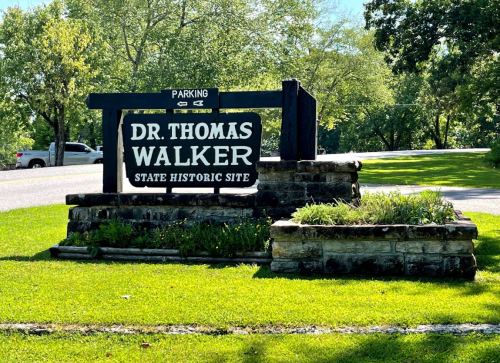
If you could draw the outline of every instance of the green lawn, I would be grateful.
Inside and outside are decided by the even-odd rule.
[[[447,154],[381,159],[367,160],[363,161],[363,166],[359,174],[359,183],[365,183],[411,185],[428,185],[481,188],[500,188],[500,170],[492,168],[485,164],[484,159],[485,153],[459,153],[455,154]]]
[[[198,325],[219,328],[234,326],[260,327],[265,326],[308,326],[383,325],[387,324],[403,326],[437,323],[500,323],[500,261],[499,257],[500,217],[473,213],[469,214],[478,225],[480,234],[476,249],[481,270],[475,282],[437,279],[326,277],[272,274],[267,267],[248,266],[197,265],[159,263],[115,263],[98,261],[86,262],[53,260],[49,257],[48,248],[65,237],[67,207],[62,205],[10,211],[0,215],[0,322],[38,322],[42,323],[159,325],[174,324]],[[122,295],[132,295],[131,299],[123,299]]]
[[[419,335],[350,335],[332,334],[316,336],[306,335],[288,335],[212,336],[194,335],[184,336],[146,335],[115,335],[105,334],[87,335],[58,333],[48,336],[36,336],[19,333],[0,333],[0,362],[7,362],[156,362],[326,362],[447,362],[498,362],[500,358],[500,337],[475,335],[456,337],[449,335],[440,336],[431,334]],[[147,348],[142,348],[141,344],[146,342],[151,345]]]

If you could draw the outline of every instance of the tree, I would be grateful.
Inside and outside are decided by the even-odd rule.
[[[386,52],[389,61],[393,61],[395,70],[415,72],[419,70],[423,63],[427,62],[436,51],[436,46],[443,44],[449,49],[460,53],[460,59],[463,64],[472,64],[474,60],[486,55],[494,55],[500,51],[500,30],[497,26],[500,22],[500,0],[421,0],[414,2],[406,0],[373,0],[365,5],[366,29],[375,28],[375,44],[379,50]]]
[[[10,8],[5,12],[0,26],[1,68],[1,77],[9,93],[15,98],[22,101],[34,114],[43,118],[54,131],[56,151],[55,165],[63,165],[64,147],[67,134],[71,127],[71,120],[83,112],[85,99],[91,91],[99,71],[95,66],[100,53],[93,35],[83,21],[66,19],[62,2],[55,0],[47,6],[38,7],[33,10],[23,11],[18,7]]]
[[[427,91],[421,100],[432,119],[428,131],[437,148],[447,148],[449,133],[454,123],[484,117],[490,119],[500,108],[499,98],[500,90],[498,79],[500,72],[500,64],[498,54],[500,50],[500,30],[497,25],[500,21],[500,15],[498,11],[500,0],[421,0],[417,1],[397,0],[373,0],[366,4],[365,18],[367,29],[374,28],[376,48],[386,53],[386,61],[391,65],[395,73],[407,73],[424,74],[427,78],[428,84]]]
[[[348,120],[339,125],[343,128],[341,151],[377,151],[383,149],[391,151],[402,149],[411,149],[421,145],[426,125],[425,111],[419,100],[423,91],[425,82],[424,77],[411,75],[390,76],[386,81],[390,94],[390,98],[377,99],[377,88],[372,89],[373,94],[366,93],[369,97],[365,96],[361,98],[354,97],[351,102],[358,103],[352,107]]]
[[[474,101],[483,100],[483,95],[490,95],[489,101],[497,105],[500,87],[497,81],[500,73],[500,64],[498,56],[500,49],[500,11],[500,0],[420,0],[415,2],[406,0],[373,0],[366,4],[365,18],[367,29],[374,28],[376,48],[386,53],[386,59],[396,73],[406,72],[417,73],[426,71],[428,62],[444,50],[453,55],[453,61],[462,74],[477,75],[480,68],[489,76],[488,82],[482,82],[475,89]]]
[[[112,77],[117,91],[134,92],[156,92],[168,88],[218,87],[226,89],[260,88],[271,82],[275,87],[280,82],[283,69],[289,67],[292,59],[296,60],[302,42],[311,32],[316,9],[312,1],[286,0],[280,1],[262,0],[257,3],[246,0],[214,0],[210,1],[172,0],[141,0],[119,1],[97,0],[90,2],[82,0],[69,0],[69,17],[90,20],[106,39],[114,65]],[[269,79],[278,74],[278,81]]]
[[[13,95],[5,89],[5,84],[2,84],[0,78],[0,93],[2,96],[0,100],[0,164],[15,163],[16,151],[21,150],[28,146],[32,145],[34,141],[30,138],[29,131],[30,125],[29,120],[30,110],[23,104],[12,99]]]
[[[336,122],[343,120],[350,111],[349,106],[353,94],[357,94],[359,102],[363,98],[369,97],[368,93],[377,94],[380,100],[388,97],[386,77],[390,76],[390,70],[384,65],[381,53],[376,51],[373,47],[371,34],[359,27],[341,20],[327,30],[318,30],[316,42],[310,45],[307,56],[302,59],[301,63],[303,70],[300,77],[304,82],[304,87],[318,99],[319,106],[318,115],[321,124],[326,125],[331,129]]]

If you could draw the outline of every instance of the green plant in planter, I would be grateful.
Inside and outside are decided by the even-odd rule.
[[[134,228],[132,225],[116,220],[101,224],[98,230],[81,233],[75,233],[66,239],[60,242],[60,246],[86,246],[91,252],[92,257],[96,256],[100,247],[164,249],[178,249],[181,256],[186,256],[195,252],[207,252],[213,256],[233,257],[238,252],[268,251],[270,244],[270,232],[271,218],[256,220],[237,219],[231,224],[219,224],[178,222],[158,227],[151,230]]]
[[[364,194],[358,208],[340,201],[330,204],[308,205],[292,214],[293,221],[302,224],[339,225],[368,224],[443,224],[455,219],[452,203],[447,202],[439,191],[425,190],[419,193],[405,196],[399,191],[386,193],[382,192]]]

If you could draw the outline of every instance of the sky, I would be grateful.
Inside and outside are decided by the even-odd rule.
[[[32,7],[44,3],[49,3],[49,0],[0,0],[0,10],[6,10],[8,7],[18,5],[22,8]],[[357,14],[361,15],[363,10],[363,3],[370,0],[338,0],[336,1],[341,9],[352,11],[353,14]]]

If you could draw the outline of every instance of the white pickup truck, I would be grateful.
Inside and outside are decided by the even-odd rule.
[[[94,164],[102,163],[103,157],[102,152],[97,152],[85,144],[72,142],[66,142],[65,147],[64,158],[63,165]],[[36,151],[38,150],[20,151],[17,154],[17,161],[16,168],[39,168],[47,166],[55,166],[55,144],[51,143],[48,151]]]

